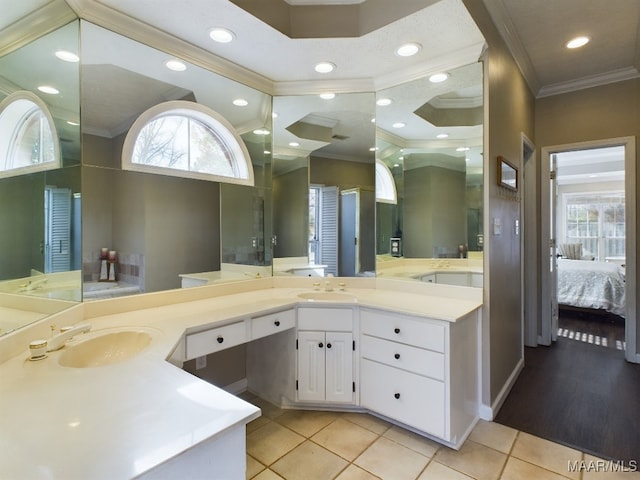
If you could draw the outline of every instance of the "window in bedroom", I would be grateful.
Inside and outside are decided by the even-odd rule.
[[[566,219],[565,224],[565,243],[581,243],[583,247],[583,253],[587,252],[595,256],[596,260],[603,261],[611,257],[625,257],[625,197],[624,192],[608,193],[567,194],[564,199]]]
[[[247,185],[254,185],[252,164],[246,146],[231,124],[213,110],[197,103],[185,101],[171,101],[154,106],[146,111],[134,122],[125,140],[122,159],[123,169],[206,180]]]

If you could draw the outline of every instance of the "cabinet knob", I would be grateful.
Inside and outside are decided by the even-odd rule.
[[[394,332],[395,334],[399,334],[400,333],[400,329],[396,327],[395,329],[394,327]]]
[[[330,348],[328,349],[332,348],[332,344],[331,343],[327,343],[327,348]]]
[[[400,354],[396,353],[395,355],[394,353],[394,358],[396,359],[400,359]]]
[[[274,320],[274,324],[276,327],[280,326],[280,322],[281,321],[277,320],[275,322]]]
[[[217,342],[221,344],[222,342],[223,344],[224,338],[222,336],[218,336],[217,338]]]
[[[323,346],[324,346],[322,342],[321,342],[318,344],[319,348],[323,348]]]
[[[394,396],[395,399],[400,399],[400,393],[395,393]]]

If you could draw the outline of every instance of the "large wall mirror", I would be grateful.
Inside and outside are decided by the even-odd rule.
[[[166,63],[176,59],[160,51],[83,21],[81,25],[82,58],[81,63],[82,99],[83,185],[88,194],[83,207],[83,274],[85,299],[141,292],[149,292],[241,278],[271,272],[270,234],[271,170],[271,96],[186,62]],[[253,165],[255,186],[230,185],[209,181],[121,170],[122,146],[131,125],[142,113],[154,105],[173,100],[184,100],[206,106],[224,118],[242,136]],[[116,252],[118,282],[101,282],[103,249]]]
[[[482,226],[483,171],[482,167],[483,137],[483,71],[481,62],[450,70],[438,83],[427,77],[377,92],[376,124],[377,128],[377,159],[386,166],[386,171],[396,188],[397,202],[377,201],[377,274],[419,278],[425,267],[451,266],[466,267],[477,274],[482,268],[483,235]],[[465,260],[456,264],[452,259]],[[480,282],[476,279],[473,286],[479,286]],[[430,282],[434,277],[425,276]]]
[[[0,308],[0,335],[81,301],[81,255],[80,218],[81,210],[79,66],[77,61],[79,21],[72,21],[3,55],[0,59],[0,103],[6,104],[14,97],[32,98],[34,108],[21,109],[18,115],[13,115],[9,109],[4,109],[2,114],[0,173]],[[30,169],[52,155],[58,156],[56,169],[29,173]],[[54,124],[47,128],[47,116]],[[31,32],[25,37],[34,38]],[[47,131],[56,133],[45,135]]]
[[[274,204],[274,274],[355,276],[372,275],[375,270],[375,151],[375,97],[373,93],[347,93],[326,95],[274,96],[274,151],[273,182]]]

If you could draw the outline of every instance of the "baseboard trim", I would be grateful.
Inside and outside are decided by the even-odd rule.
[[[480,405],[480,417],[482,420],[491,421],[495,418],[495,416],[502,406],[524,366],[524,358],[521,358],[514,369],[496,398],[496,399],[491,406],[484,404]]]
[[[223,389],[229,393],[236,395],[243,393],[248,390],[248,382],[246,378],[237,381],[231,384],[224,386]]]

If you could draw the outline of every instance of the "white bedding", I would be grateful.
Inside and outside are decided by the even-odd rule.
[[[593,261],[558,259],[558,303],[583,308],[602,309],[617,315],[624,317],[625,313],[625,280],[623,268],[614,263]]]

